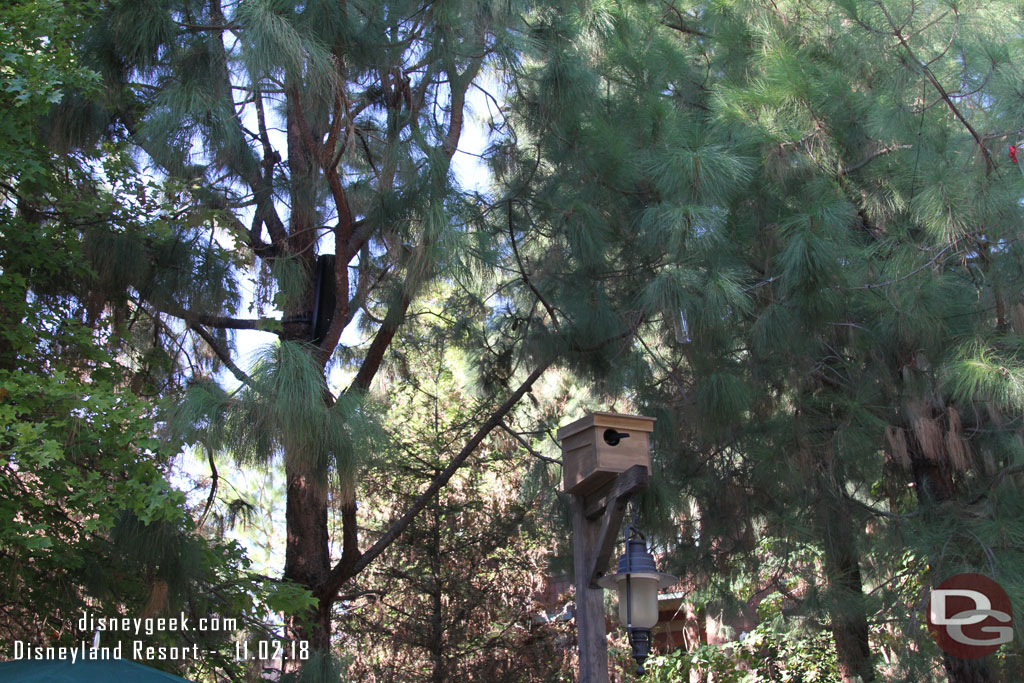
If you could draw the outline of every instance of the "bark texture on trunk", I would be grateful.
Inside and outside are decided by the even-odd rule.
[[[824,535],[824,567],[833,596],[830,602],[830,618],[840,674],[844,683],[870,682],[875,680],[869,643],[869,630],[866,616],[857,543],[851,517],[844,511],[841,498],[826,495],[821,511]]]
[[[802,443],[800,465],[816,495],[814,510],[817,514],[816,529],[824,549],[823,566],[829,590],[828,611],[839,673],[844,683],[870,683],[876,680],[872,659],[861,571],[856,518],[851,512],[846,493],[847,479],[841,462],[837,460],[831,440],[820,441],[816,439]]]
[[[974,659],[969,660],[959,658],[946,654],[943,661],[947,676],[950,683],[991,683],[996,680],[993,676],[988,658]]]
[[[317,202],[316,186],[318,170],[308,131],[309,126],[299,93],[300,85],[292,73],[286,81],[288,165],[291,177],[289,192],[291,204],[286,248],[299,262],[306,276],[306,285],[300,297],[286,306],[283,340],[308,342],[312,339],[316,248]],[[286,476],[286,524],[287,534],[284,578],[307,588],[317,596],[331,571],[328,530],[328,474],[286,445],[284,457]],[[331,622],[330,615],[333,600],[321,599],[305,618],[293,617],[288,619],[288,638],[309,641],[309,648],[325,654],[330,651]],[[293,662],[289,668],[297,667],[301,662]]]
[[[330,562],[328,536],[328,514],[326,482],[317,481],[296,464],[286,462],[287,490],[286,515],[287,539],[284,578],[306,587],[316,593],[330,572]],[[330,642],[330,608],[332,603],[321,599],[317,607],[307,617],[309,624],[298,618],[291,619],[289,625],[289,636],[295,639],[309,641],[311,649],[328,651]]]
[[[430,555],[431,575],[429,591],[431,602],[431,612],[429,642],[429,648],[431,656],[432,676],[433,683],[443,683],[446,679],[446,670],[444,654],[445,644],[445,636],[442,581],[440,524],[435,504],[433,514],[430,545],[428,551]]]

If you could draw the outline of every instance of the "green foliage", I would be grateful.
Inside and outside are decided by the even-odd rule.
[[[47,0],[17,0],[5,4],[0,25],[0,103],[5,113],[0,120],[0,178],[21,180],[30,183],[46,179],[47,153],[37,130],[38,119],[47,115],[54,104],[62,102],[71,88],[87,93],[96,93],[99,86],[98,74],[80,64],[72,48],[72,42],[81,29],[79,17],[92,11],[96,3],[88,1],[58,4]]]
[[[49,370],[0,369],[0,452],[5,456],[0,482],[0,541],[4,548],[0,568],[5,580],[1,598],[7,615],[0,626],[6,639],[74,646],[93,635],[75,628],[83,612],[108,618],[121,613],[152,615],[182,609],[197,618],[210,615],[245,620],[259,614],[262,586],[247,576],[247,561],[238,547],[199,537],[184,505],[185,495],[168,484],[166,470],[170,455],[152,431],[152,404],[124,390],[116,381],[115,361],[93,347],[89,361],[102,363],[90,377],[66,357],[40,354],[23,345],[21,358],[45,360]],[[233,670],[231,631],[195,633],[212,666]],[[38,327],[36,343],[46,349],[58,339],[76,339],[88,350],[92,332],[65,320],[59,337],[50,337],[45,327]],[[144,645],[181,645],[183,633],[156,633]],[[104,646],[114,646],[120,635],[104,638]]]
[[[262,582],[248,573],[248,560],[238,545],[198,535],[184,493],[169,483],[169,469],[176,452],[157,439],[152,393],[168,386],[175,358],[151,340],[160,320],[140,314],[132,299],[141,290],[158,298],[192,289],[188,278],[223,278],[229,264],[202,259],[173,236],[169,224],[187,225],[196,217],[176,203],[174,186],[140,178],[138,169],[116,143],[68,154],[52,125],[85,98],[103,98],[97,73],[81,64],[76,44],[97,3],[15,2],[0,8],[0,105],[3,109],[0,148],[0,515],[1,631],[6,642],[77,647],[92,640],[92,629],[78,630],[80,617],[152,617],[173,610],[198,618],[233,619],[247,629],[264,610]],[[162,662],[157,665],[201,677],[242,670],[233,660],[232,631],[141,633],[142,646],[195,644],[208,655],[199,663]],[[179,297],[190,304],[209,305],[212,289]],[[125,640],[125,652],[132,652],[131,638],[104,633],[104,648]],[[80,144],[82,131],[66,130]]]
[[[743,608],[734,573],[741,567],[758,590],[786,576],[804,588],[788,615],[858,634],[869,657],[835,646],[833,661],[885,680],[931,680],[942,667],[939,654],[919,627],[921,591],[950,574],[974,568],[1017,586],[1016,549],[990,532],[1018,536],[1005,516],[1018,505],[1019,424],[1021,255],[1016,245],[1020,219],[1020,171],[1005,162],[1005,148],[1022,128],[1020,96],[997,76],[1021,69],[1020,15],[1010,3],[926,7],[895,1],[649,5],[641,3],[602,4],[539,17],[514,104],[514,122],[531,137],[495,167],[510,189],[529,182],[529,209],[552,243],[523,236],[538,276],[532,283],[590,344],[628,324],[635,342],[610,362],[594,354],[574,362],[610,397],[626,397],[636,412],[658,415],[654,469],[663,480],[644,511],[669,564],[693,591]],[[759,539],[776,536],[817,549],[813,562],[786,555],[771,575],[759,575]],[[817,627],[797,649],[761,653],[775,662],[791,661],[794,680],[827,650]],[[900,623],[900,648],[889,631],[868,628],[873,623]],[[630,352],[642,355],[646,371],[616,371],[637,365]],[[729,655],[708,653],[708,668]],[[582,236],[574,223],[578,214],[589,229]],[[818,670],[835,677],[834,662]]]
[[[483,675],[511,681],[547,680],[567,673],[567,658],[562,650],[570,635],[562,622],[540,623],[535,617],[539,609],[553,614],[565,608],[555,595],[543,606],[534,601],[544,586],[547,550],[553,542],[554,529],[543,516],[554,490],[552,478],[534,470],[546,463],[530,457],[518,441],[504,432],[487,440],[470,461],[429,504],[371,572],[361,576],[340,609],[340,649],[350,657],[349,674],[353,680],[395,677],[411,681],[470,679]],[[469,417],[484,410],[491,397],[472,395],[467,355],[447,337],[446,327],[430,318],[409,326],[394,347],[395,361],[386,368],[382,424],[390,436],[379,448],[373,465],[359,480],[363,499],[374,502],[366,519],[383,530],[453,458],[474,427]],[[443,318],[452,302],[439,297],[429,303]],[[532,424],[522,408],[508,419],[509,424]]]
[[[316,605],[316,599],[306,588],[291,582],[283,581],[274,584],[267,598],[267,604],[270,609],[287,614],[301,614],[308,610]]]
[[[1018,341],[1015,336],[1003,339],[993,339],[991,346],[976,344],[967,344],[955,354],[946,368],[945,386],[955,400],[966,403],[975,402],[990,402],[1004,409],[1015,412],[1024,410],[1024,367],[1019,356]]]
[[[653,656],[647,661],[645,679],[657,683],[685,683],[697,676],[727,683],[838,683],[842,680],[839,674],[831,634],[803,623],[798,619],[787,619],[782,615],[783,596],[777,592],[765,598],[758,607],[760,622],[751,632],[743,634],[741,638],[718,644],[703,643],[691,650],[679,649],[667,654]]]

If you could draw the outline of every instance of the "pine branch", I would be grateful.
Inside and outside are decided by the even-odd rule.
[[[687,23],[681,11],[672,3],[663,0],[666,10],[666,16],[661,23],[665,26],[681,33],[707,38],[711,37],[709,34],[691,26]],[[669,13],[675,14],[675,21],[669,18]]]
[[[263,149],[263,159],[261,163],[263,174],[251,180],[250,184],[257,205],[252,234],[257,241],[259,237],[257,221],[266,227],[273,245],[280,248],[287,248],[287,231],[277,212],[273,202],[273,169],[275,164],[281,160],[280,155],[270,143],[261,89],[256,85],[254,96],[254,106],[256,111],[260,141]]]
[[[554,310],[541,294],[529,278],[526,269],[520,256],[515,237],[515,233],[512,221],[511,200],[509,200],[508,209],[508,225],[512,249],[521,277],[524,282],[537,298],[550,316],[554,330],[559,331],[559,323]]]
[[[218,488],[219,476],[215,461],[214,452],[212,448],[206,448],[209,463],[211,471],[211,489],[205,505],[197,523],[197,528],[201,531],[204,525],[215,500]]]
[[[355,377],[346,392],[356,391],[363,392],[368,391],[394,336],[405,317],[406,312],[411,302],[411,295],[404,286],[399,298],[389,309],[371,344]]]
[[[172,301],[167,301],[160,303],[149,301],[147,302],[159,311],[181,319],[189,323],[195,323],[219,329],[256,330],[277,334],[273,330],[267,329],[267,325],[277,321],[265,318],[257,319],[242,319],[205,313],[190,311]]]
[[[926,263],[906,274],[897,278],[888,281],[844,288],[842,289],[851,290],[858,290],[863,289],[867,290],[874,289],[881,287],[887,287],[898,282],[905,280],[935,264],[941,256],[960,243],[966,236],[949,243]]]
[[[353,221],[351,231],[344,252],[344,259],[347,264],[352,259],[368,241],[373,231],[373,227],[371,223],[364,219]]]
[[[498,426],[515,439],[518,443],[524,447],[530,455],[546,463],[562,466],[562,461],[544,455],[535,450],[519,433],[511,429],[503,419]]]
[[[891,519],[902,520],[913,518],[921,514],[920,510],[914,512],[902,514],[889,512],[875,508],[845,493],[843,495],[844,500],[853,503],[873,515]]]
[[[253,102],[256,108],[260,140],[263,150],[263,159],[260,165],[265,173],[249,173],[245,165],[240,165],[233,159],[228,159],[228,166],[239,178],[243,178],[252,190],[257,206],[249,233],[251,245],[255,253],[268,252],[260,236],[260,223],[266,225],[272,241],[271,249],[287,244],[284,240],[286,232],[273,204],[272,195],[273,164],[281,159],[269,144],[261,94],[257,85],[254,89]],[[231,120],[237,134],[244,137],[245,129],[231,96],[232,88],[228,55],[222,39],[212,41],[216,49],[220,83],[217,89],[222,95],[224,109],[232,112]],[[211,17],[218,25],[226,22],[219,0],[211,0]]]
[[[502,423],[505,417],[543,374],[552,362],[544,362],[530,374],[515,391],[477,430],[461,450],[438,475],[434,477],[430,484],[415,500],[400,518],[393,523],[388,529],[373,545],[360,555],[348,570],[339,562],[331,571],[326,581],[316,592],[321,600],[333,600],[342,586],[350,579],[359,573],[383,552],[404,532],[420,512],[448,482],[491,432]]]
[[[986,134],[982,137],[986,140],[999,139],[1009,137],[1018,137],[1024,134],[1024,129],[1019,129],[1013,131],[1002,133],[992,133]]]
[[[476,76],[483,62],[483,56],[473,58],[465,70],[460,74],[450,72],[449,76],[451,83],[451,112],[449,122],[449,129],[442,145],[442,151],[450,160],[457,149],[464,123],[466,93],[470,84]]]
[[[999,487],[1007,477],[1024,473],[1024,465],[1017,464],[1007,466],[1000,470],[988,485],[983,493],[982,493],[969,502],[968,505],[974,505],[987,498],[990,492]]]
[[[389,309],[352,383],[346,391],[367,391],[377,373],[389,346],[408,309],[422,276],[415,264],[411,263],[398,300]],[[440,148],[449,164],[457,148],[463,128],[466,93],[470,84],[480,69],[483,58],[478,57],[473,59],[462,74],[450,74],[451,82],[451,113],[448,132]],[[424,253],[431,245],[424,230],[415,250],[416,253]],[[322,349],[328,357],[331,350]],[[384,183],[386,179],[382,177],[380,183]],[[347,240],[339,243],[347,245]],[[343,259],[337,259],[336,265]],[[341,320],[333,321],[340,324]]]
[[[252,379],[236,365],[227,350],[223,349],[216,339],[206,330],[200,325],[193,322],[189,322],[188,327],[202,338],[221,361],[244,386],[252,386]]]
[[[938,92],[956,118],[962,123],[976,141],[985,161],[986,167],[986,174],[991,173],[995,166],[981,136],[973,128],[956,106],[927,64],[923,63],[915,54],[903,34],[901,26],[899,28],[883,2],[877,2],[879,7],[889,23],[894,35],[903,47],[914,64],[920,69],[927,79]]]
[[[340,574],[347,574],[351,573],[360,555],[358,544],[358,525],[355,482],[351,479],[342,482],[341,491],[341,503],[340,508],[342,520],[342,554],[337,566]]]
[[[345,112],[343,97],[344,97],[344,86],[339,83],[338,90],[332,110],[330,127],[325,145],[326,166],[336,169],[340,158],[340,151],[335,152],[343,118],[342,114]]]
[[[352,320],[357,312],[363,308],[371,291],[381,282],[388,272],[388,267],[384,268],[376,279],[371,283],[370,277],[366,271],[368,266],[367,262],[369,258],[367,254],[366,258],[360,259],[358,280],[356,287],[356,291],[349,302],[348,309],[342,325],[343,330]]]
[[[869,155],[865,158],[853,165],[840,170],[839,175],[842,176],[855,172],[880,156],[886,155],[894,151],[913,148],[912,144],[896,144],[881,149]]]

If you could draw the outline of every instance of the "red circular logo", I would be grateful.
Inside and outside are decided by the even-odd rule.
[[[996,651],[999,646],[1012,640],[1012,609],[1009,597],[1003,588],[993,580],[980,574],[966,573],[951,576],[932,590],[929,603],[927,624],[930,631],[938,644],[945,652],[962,659],[974,659],[984,657]]]

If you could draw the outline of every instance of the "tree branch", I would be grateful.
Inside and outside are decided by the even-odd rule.
[[[552,320],[552,325],[556,331],[560,331],[558,320],[553,309],[536,288],[528,277],[525,267],[519,253],[515,238],[514,229],[512,219],[512,201],[509,199],[508,208],[508,226],[513,253],[516,261],[519,267],[521,277],[524,282],[537,298],[545,309]]]
[[[498,425],[507,433],[511,436],[530,453],[530,455],[546,463],[562,466],[562,462],[557,459],[545,456],[537,451],[518,433],[512,430],[503,419]]]
[[[188,310],[173,301],[156,302],[149,300],[149,304],[159,311],[181,319],[191,324],[196,323],[220,329],[253,330],[275,333],[272,329],[264,329],[266,325],[277,322],[273,319],[266,318],[256,319],[242,319],[205,313],[199,313]]]
[[[451,111],[449,123],[449,129],[442,145],[442,151],[450,160],[457,149],[464,123],[464,109],[467,91],[470,84],[476,76],[482,64],[483,57],[475,57],[470,63],[462,74],[449,73],[451,88]]]
[[[270,143],[263,102],[262,92],[257,86],[254,97],[260,139],[263,149],[263,174],[250,182],[257,206],[254,221],[253,231],[258,238],[259,223],[265,224],[273,245],[282,248],[287,248],[287,231],[273,204],[273,166],[282,159]]]
[[[403,320],[411,302],[411,295],[404,286],[398,301],[389,308],[385,318],[377,332],[355,377],[346,392],[351,391],[367,392],[382,362],[387,349]]]
[[[543,363],[528,376],[516,390],[478,429],[461,450],[416,499],[401,517],[392,524],[388,529],[372,546],[362,553],[348,570],[340,563],[333,568],[322,588],[318,593],[320,598],[333,599],[346,581],[355,576],[394,542],[406,529],[420,512],[448,482],[493,429],[499,426],[504,418],[542,375],[550,365],[549,361]]]
[[[946,91],[934,75],[928,65],[919,60],[908,43],[902,32],[902,27],[898,27],[883,2],[877,2],[879,7],[889,23],[894,35],[907,52],[908,55],[938,92],[956,118],[962,123],[976,141],[985,161],[986,167],[986,173],[990,173],[994,168],[994,164],[982,138],[974,129],[955,105]]]
[[[344,253],[344,259],[346,263],[350,262],[352,258],[368,241],[373,231],[373,227],[371,223],[365,219],[353,221],[352,228]]]
[[[709,34],[691,26],[686,22],[683,13],[673,4],[663,0],[663,3],[666,7],[666,14],[661,23],[667,27],[682,33],[707,38],[711,37]],[[668,15],[671,12],[677,18],[673,22]]]
[[[206,449],[211,472],[211,489],[207,500],[203,510],[197,523],[198,530],[202,530],[208,515],[215,501],[218,488],[219,476],[215,461],[214,452],[212,448],[204,447]]]
[[[905,149],[909,149],[914,146],[910,144],[896,144],[881,149],[869,155],[865,158],[853,165],[840,170],[839,175],[847,175],[856,171],[865,166],[872,161],[877,158],[895,151]]]
[[[200,336],[223,363],[241,383],[247,386],[252,386],[252,379],[235,364],[230,355],[226,350],[222,348],[216,339],[206,330],[200,325],[193,322],[189,322],[188,327]]]
[[[403,320],[416,290],[425,277],[426,266],[413,261],[408,267],[408,272],[398,300],[390,306],[387,314],[372,343],[356,376],[347,391],[367,391],[381,364],[386,351]],[[441,148],[449,165],[462,133],[466,93],[470,84],[480,68],[483,58],[479,57],[473,59],[462,74],[450,73],[451,89],[451,115],[449,129]],[[428,236],[424,230],[414,253],[421,254],[426,253],[431,244]]]

